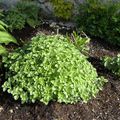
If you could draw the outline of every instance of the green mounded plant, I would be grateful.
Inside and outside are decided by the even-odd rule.
[[[119,54],[115,57],[105,57],[103,58],[103,62],[105,67],[110,70],[115,74],[119,76],[120,76],[120,54]]]
[[[83,102],[87,102],[93,96],[95,97],[98,92],[98,91],[102,89],[103,85],[106,81],[103,77],[98,77],[96,70],[93,66],[89,63],[84,55],[80,53],[78,49],[76,49],[74,45],[67,42],[67,38],[64,37],[60,35],[47,36],[45,35],[39,35],[37,36],[32,38],[32,41],[28,44],[26,44],[23,48],[19,48],[17,49],[13,52],[8,54],[7,56],[3,58],[3,61],[8,72],[7,72],[6,76],[7,80],[3,85],[3,91],[7,91],[13,95],[15,100],[20,99],[21,99],[22,103],[40,101],[48,105],[49,101],[55,101],[67,103],[75,103],[82,100]]]
[[[73,4],[71,2],[63,0],[50,0],[50,1],[52,4],[54,9],[54,13],[56,17],[62,18],[66,20],[70,19],[72,14],[73,6]]]
[[[41,22],[41,20],[39,18],[39,9],[38,5],[34,2],[26,1],[20,1],[22,2],[18,2],[16,6],[14,6],[8,10],[5,14],[5,22],[9,25],[9,29],[11,30],[18,29],[20,30],[24,28],[26,24],[27,24],[32,27],[34,27],[40,24]]]
[[[113,2],[109,1],[107,2],[103,2],[100,0],[86,0],[84,3],[80,4],[79,9],[79,13],[77,17],[76,16],[76,20],[78,27],[79,28],[88,34],[92,36],[98,37],[108,41],[109,42],[115,45],[120,45],[120,2]]]
[[[8,27],[4,22],[0,20],[0,56],[6,54],[7,52],[6,48],[1,44],[3,44],[7,45],[12,42],[13,43],[17,43],[16,39],[11,35],[7,32],[6,28]],[[2,16],[2,13],[0,13],[0,16]]]

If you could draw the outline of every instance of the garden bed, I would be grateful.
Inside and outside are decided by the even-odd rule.
[[[100,57],[105,56],[103,55],[115,56],[120,51],[118,48],[114,48],[104,42],[97,41],[95,40],[91,40],[90,45],[90,50],[89,54],[90,56],[89,60],[94,66],[97,69],[98,73],[108,79],[108,83],[105,85],[103,90],[99,92],[99,93],[96,98],[94,98],[91,100],[86,104],[79,102],[75,104],[69,105],[71,104],[65,105],[67,104],[60,104],[56,102],[52,102],[47,105],[42,104],[44,103],[26,104],[21,104],[20,101],[15,101],[12,97],[12,96],[7,93],[0,92],[0,97],[0,108],[0,120],[120,120],[120,79],[113,74],[102,66],[100,59]],[[48,27],[46,29],[46,25],[41,27],[36,28],[38,29],[33,29],[29,28],[21,31],[15,32],[12,33],[18,38],[22,38],[21,45],[25,42],[26,42],[33,36],[38,33],[42,32],[46,34],[54,34],[56,31]],[[2,74],[3,74],[2,78],[4,79],[4,70],[2,70]],[[13,48],[13,46],[8,46],[9,50]]]

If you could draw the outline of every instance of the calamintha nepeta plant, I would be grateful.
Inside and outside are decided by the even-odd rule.
[[[45,35],[39,35],[35,37],[34,37],[31,42],[23,47],[24,48],[19,48],[5,57],[4,56],[3,61],[8,72],[7,73],[7,77],[6,75],[7,80],[2,86],[4,91],[7,91],[6,90],[13,95],[15,100],[20,99],[21,99],[22,103],[27,102],[31,102],[40,101],[46,104],[48,104],[50,100],[51,101],[55,101],[67,103],[75,103],[82,100],[83,102],[87,102],[92,96],[96,96],[97,92],[102,89],[103,85],[106,81],[103,77],[98,77],[96,70],[87,60],[85,56],[79,52],[79,51],[74,45],[67,42],[67,38],[64,37],[60,35],[47,36]]]

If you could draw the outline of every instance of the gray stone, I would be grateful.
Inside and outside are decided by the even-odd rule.
[[[57,23],[56,22],[52,22],[50,25],[50,27],[51,27],[55,28],[57,25]]]
[[[75,23],[71,22],[67,22],[63,25],[66,26],[68,28],[74,28],[76,26]]]
[[[0,0],[0,5],[2,5],[4,9],[8,9],[9,7],[13,6],[19,1],[21,0]]]
[[[0,108],[0,114],[4,109],[1,105]]]

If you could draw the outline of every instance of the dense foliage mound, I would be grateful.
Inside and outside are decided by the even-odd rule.
[[[103,59],[104,63],[104,66],[108,69],[110,70],[115,74],[119,76],[120,76],[120,54],[119,54],[115,57],[106,57]]]
[[[98,37],[108,41],[108,42],[113,44],[116,45],[120,45],[120,2],[114,2],[110,1],[104,2],[100,0],[85,0],[85,2],[81,4],[80,3],[79,9],[79,13],[77,17],[77,24],[79,28],[88,34],[90,34],[92,36]]]
[[[4,92],[6,90],[13,95],[16,100],[20,98],[23,103],[26,102],[31,102],[40,101],[46,104],[50,101],[54,101],[55,100],[59,102],[70,103],[74,103],[78,101],[82,100],[86,102],[93,96],[95,96],[102,87],[106,79],[102,78],[98,78],[98,76],[96,72],[96,69],[89,63],[84,55],[80,53],[78,49],[76,49],[74,45],[67,42],[66,38],[62,37],[64,36],[57,35],[51,36],[41,35],[33,38],[31,42],[23,47],[22,49],[18,49],[12,53],[9,53],[9,55],[5,57],[4,56],[3,62],[5,63],[5,67],[8,68],[7,76],[7,81],[4,83],[3,88]]]

